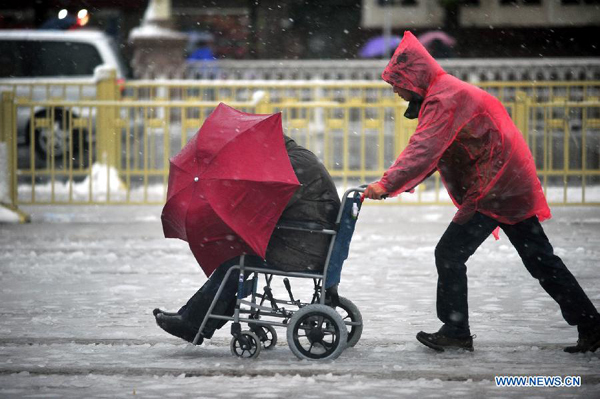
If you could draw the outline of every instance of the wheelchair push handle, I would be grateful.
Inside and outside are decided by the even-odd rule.
[[[356,191],[362,193],[361,197],[361,201],[364,201],[364,192],[368,186],[370,184],[364,184],[357,187]],[[389,194],[385,194],[381,196],[381,199],[387,199],[389,196]]]

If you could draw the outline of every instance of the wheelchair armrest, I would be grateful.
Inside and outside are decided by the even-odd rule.
[[[289,229],[299,229],[303,230],[318,231],[323,230],[326,228],[320,224],[315,222],[295,221],[288,221],[290,220],[281,221],[281,220],[277,223],[276,228]]]

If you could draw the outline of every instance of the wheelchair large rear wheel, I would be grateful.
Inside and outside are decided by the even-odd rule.
[[[354,347],[361,337],[363,329],[363,322],[361,313],[354,303],[348,299],[340,296],[339,299],[339,305],[335,308],[341,316],[344,322],[349,322],[353,325],[346,325],[348,332],[348,336],[347,347]]]
[[[346,327],[342,318],[335,310],[328,306],[319,304],[312,304],[304,307],[295,312],[289,322],[287,330],[287,339],[290,349],[299,359],[314,360],[332,360],[337,358],[345,349],[348,337],[348,332]]]

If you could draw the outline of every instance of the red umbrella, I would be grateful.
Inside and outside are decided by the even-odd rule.
[[[170,162],[167,200],[161,216],[164,234],[168,238],[179,238],[188,242],[194,255],[208,277],[221,263],[244,253],[252,253],[264,258],[271,235],[280,216],[299,184],[290,162],[285,147],[280,113],[269,115],[252,114],[241,112],[221,103],[206,120],[198,132]]]
[[[433,31],[429,31],[422,34],[417,37],[418,41],[424,46],[427,47],[431,45],[433,41],[437,40],[450,47],[452,47],[456,44],[456,40],[451,36],[445,32],[438,30]]]

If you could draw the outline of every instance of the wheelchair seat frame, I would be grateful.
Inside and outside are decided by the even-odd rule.
[[[327,255],[322,272],[288,272],[272,268],[250,267],[244,264],[245,255],[241,255],[239,264],[229,268],[196,334],[193,344],[197,344],[209,319],[232,321],[231,332],[232,336],[231,351],[233,355],[243,358],[255,358],[259,355],[261,348],[271,349],[276,345],[277,337],[274,327],[287,327],[287,338],[289,347],[298,358],[310,360],[331,360],[337,358],[347,346],[354,346],[358,341],[362,332],[362,317],[357,307],[347,299],[337,295],[337,284],[326,290],[328,271],[338,232],[343,217],[352,217],[356,220],[360,209],[359,194],[365,191],[363,187],[349,189],[344,193],[336,220],[336,229],[325,229],[315,223],[309,223],[307,229],[296,223],[278,226],[275,228],[301,231],[310,234],[325,234],[331,237]],[[238,286],[235,308],[233,316],[227,316],[212,313],[228,279],[235,270],[239,273]],[[315,284],[311,302],[303,302],[294,298],[288,278],[312,279]],[[274,276],[284,277],[284,284],[289,296],[289,300],[275,299],[270,286]],[[258,281],[261,274],[265,276],[266,283],[263,294],[258,292]],[[344,216],[349,198],[353,199],[351,214]],[[343,318],[334,308],[338,307],[348,315]],[[248,324],[250,330],[242,331],[240,322]],[[282,319],[282,321],[264,320],[260,317]],[[245,300],[246,296],[251,296],[250,300]],[[291,310],[290,306],[298,309]]]

